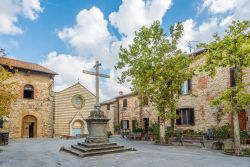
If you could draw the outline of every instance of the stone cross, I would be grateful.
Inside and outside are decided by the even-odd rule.
[[[83,70],[83,73],[96,76],[96,107],[99,107],[100,106],[99,101],[99,77],[110,78],[110,76],[108,75],[99,73],[99,66],[101,66],[101,63],[98,62],[100,61],[96,61],[96,65],[95,63],[94,67],[96,71],[94,72]]]

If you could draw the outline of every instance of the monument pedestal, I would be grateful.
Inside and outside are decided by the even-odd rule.
[[[90,117],[84,120],[87,122],[87,127],[89,132],[89,136],[86,138],[85,142],[88,143],[108,143],[109,141],[107,137],[106,136],[106,124],[110,120],[104,117],[97,118],[93,117]]]

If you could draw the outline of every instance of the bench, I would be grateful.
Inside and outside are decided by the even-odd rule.
[[[130,132],[127,137],[130,141],[132,139],[135,140],[141,140],[142,138],[142,133],[140,132]]]
[[[191,143],[200,143],[201,145],[201,146],[205,148],[204,140],[204,136],[202,135],[183,135],[180,140],[181,146],[182,144],[182,147],[184,142]]]

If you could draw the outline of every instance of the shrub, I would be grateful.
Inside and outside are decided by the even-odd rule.
[[[222,141],[227,138],[231,136],[231,126],[230,124],[226,124],[226,125],[219,127],[213,129],[214,136],[218,141]]]
[[[250,156],[250,148],[245,148],[247,149],[242,149],[241,151],[241,155],[247,156],[246,155]]]
[[[106,135],[109,139],[112,135],[112,132],[111,131],[107,131],[106,134]]]
[[[134,129],[133,132],[143,132],[145,131],[141,128],[136,128],[138,129]]]
[[[149,132],[153,133],[156,144],[158,140],[159,142],[160,140],[160,128],[159,123],[155,123],[151,125],[148,130],[149,130]]]
[[[248,132],[246,131],[240,131],[240,137],[242,144],[245,144],[247,139],[248,139],[249,135],[248,137]]]

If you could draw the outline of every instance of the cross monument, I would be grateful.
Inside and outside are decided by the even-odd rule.
[[[94,67],[95,68],[95,72],[83,70],[83,73],[96,76],[96,103],[94,107],[94,110],[90,112],[90,116],[84,120],[87,122],[88,132],[89,130],[89,135],[86,139],[85,142],[88,143],[107,143],[108,141],[107,137],[106,136],[106,131],[105,129],[107,122],[110,120],[106,118],[101,110],[99,100],[99,77],[110,78],[110,76],[105,74],[101,74],[99,71],[99,67],[102,65],[98,62],[100,61],[96,61],[96,63]]]

